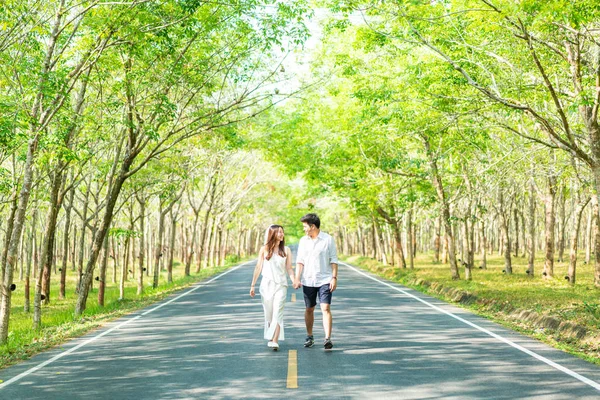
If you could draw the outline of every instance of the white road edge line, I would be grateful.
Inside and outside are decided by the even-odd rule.
[[[197,284],[191,289],[184,293],[166,302],[143,313],[125,321],[105,331],[100,334],[89,339],[82,343],[45,361],[0,384],[0,389],[2,389],[37,371],[53,362],[110,333],[132,322],[177,300],[212,282],[229,273],[232,272],[245,265],[254,262],[250,261],[232,268],[205,282],[201,282]]]
[[[339,263],[349,268],[355,272],[384,285],[392,289],[402,293],[422,303],[435,310],[447,315],[497,339],[498,340],[507,344],[535,358],[560,371],[565,373],[586,384],[600,391],[600,384],[548,359],[501,336],[449,312],[424,300],[393,285],[378,279],[345,263],[341,262]]]

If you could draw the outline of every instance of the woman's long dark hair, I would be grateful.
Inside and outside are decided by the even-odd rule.
[[[270,260],[275,250],[276,245],[278,240],[277,237],[280,227],[283,231],[283,227],[279,225],[270,225],[269,228],[267,241],[265,245],[267,252],[266,257],[265,255],[266,260]],[[282,257],[286,257],[285,250],[285,238],[279,243],[278,250],[278,254]]]

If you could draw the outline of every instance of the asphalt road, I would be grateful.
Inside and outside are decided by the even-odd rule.
[[[259,295],[252,300],[248,294],[254,263],[246,263],[184,291],[160,303],[108,324],[103,328],[15,366],[0,371],[0,399],[194,399],[289,398],[360,399],[600,399],[600,368],[494,324],[469,312],[406,288],[374,277],[344,264],[340,266],[338,290],[334,294],[332,309],[334,319],[333,352],[323,351],[320,311],[316,312],[314,348],[307,349],[302,346],[305,335],[302,292],[289,289],[285,320],[286,338],[278,352],[270,351],[262,338],[263,318]]]

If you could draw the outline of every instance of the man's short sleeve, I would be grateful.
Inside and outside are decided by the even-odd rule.
[[[333,236],[330,236],[330,242],[328,247],[329,249],[329,263],[331,264],[333,263],[338,264],[338,261],[337,252],[335,240]]]
[[[305,264],[305,248],[304,241],[302,238],[299,242],[296,260],[296,264],[300,263],[301,264]]]

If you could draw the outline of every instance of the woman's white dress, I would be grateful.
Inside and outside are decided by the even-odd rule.
[[[264,338],[270,341],[273,337],[277,324],[280,326],[280,331],[279,340],[285,340],[284,331],[283,312],[287,294],[288,283],[285,268],[286,258],[274,253],[270,260],[263,259],[262,276],[260,287],[261,300],[263,305],[265,318]]]

